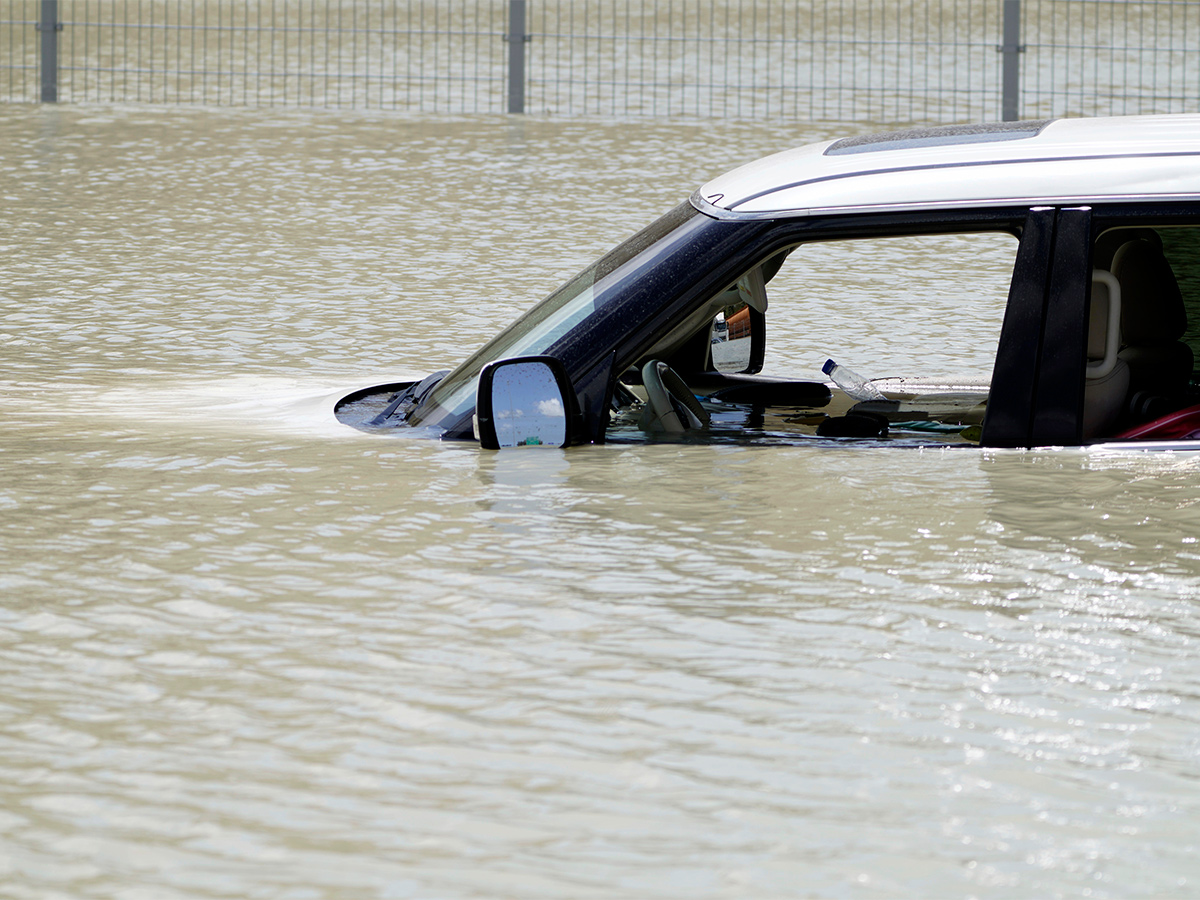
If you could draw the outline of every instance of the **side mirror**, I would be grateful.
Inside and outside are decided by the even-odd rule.
[[[571,432],[573,391],[562,362],[554,357],[536,356],[500,360],[489,364],[481,370],[477,390],[475,420],[475,434],[484,449],[498,449],[518,447],[539,447],[562,448],[570,442]]]

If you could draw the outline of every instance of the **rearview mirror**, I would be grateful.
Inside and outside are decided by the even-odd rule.
[[[743,373],[752,374],[762,370],[765,344],[765,316],[767,301],[763,271],[761,265],[747,273],[718,298],[725,301],[725,307],[716,314],[709,331],[709,370],[725,374]]]
[[[542,447],[561,448],[569,443],[573,392],[562,362],[552,357],[539,356],[499,360],[484,367],[480,373],[476,396],[475,435],[484,449],[500,449],[518,447]]]
[[[710,349],[712,369],[722,373],[740,373],[745,371],[751,366],[752,352],[752,310],[744,304],[738,304],[720,312],[715,317],[710,330]]]

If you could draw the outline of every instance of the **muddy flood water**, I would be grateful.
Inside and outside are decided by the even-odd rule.
[[[331,403],[348,389],[448,368],[558,284],[720,172],[773,150],[842,131],[831,127],[136,108],[0,106],[0,423],[0,896],[8,898],[295,898],[1185,897],[1200,894],[1200,463],[1189,455],[643,444],[495,455],[471,446],[360,433],[334,422]],[[809,378],[840,331],[907,337],[911,354],[934,353],[919,338],[949,307],[918,320],[852,302],[829,305],[815,347],[776,297],[767,370]],[[850,362],[873,368],[870,348],[855,344]]]

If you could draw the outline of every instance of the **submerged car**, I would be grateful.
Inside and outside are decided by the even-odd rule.
[[[817,441],[1009,448],[1117,443],[1127,447],[1200,449],[1200,393],[1195,382],[1195,349],[1200,343],[1200,115],[1050,120],[922,128],[821,142],[771,156],[721,176],[564,285],[457,367],[417,382],[367,387],[340,399],[334,410],[340,422],[368,431],[408,430],[500,448],[664,439],[785,443]],[[863,331],[884,328],[917,341],[926,361],[939,329],[961,326],[956,357],[974,360],[969,373],[896,371],[868,380],[832,359],[806,377],[762,374],[770,337],[781,331],[788,340],[828,331],[831,290],[849,294],[860,277],[876,287],[860,318]],[[953,312],[948,326],[926,321],[929,296]],[[837,307],[843,323],[862,299],[851,295]],[[925,274],[912,275],[912,258],[920,256]]]

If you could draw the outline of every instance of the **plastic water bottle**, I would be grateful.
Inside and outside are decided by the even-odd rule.
[[[829,376],[836,386],[852,398],[860,401],[883,400],[887,399],[883,393],[869,381],[847,367],[839,365],[833,359],[828,359],[822,367],[822,371]]]

